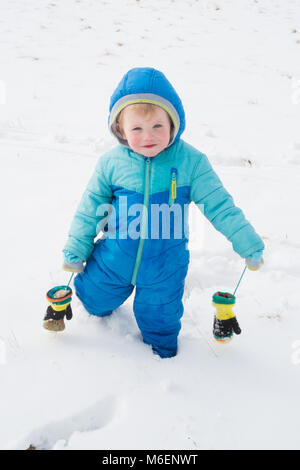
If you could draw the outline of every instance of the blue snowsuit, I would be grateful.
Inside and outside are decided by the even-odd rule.
[[[108,315],[125,301],[136,287],[133,307],[136,320],[145,343],[152,345],[153,350],[163,357],[173,357],[177,351],[177,339],[181,326],[183,311],[182,297],[189,262],[188,239],[188,206],[193,200],[208,219],[232,244],[234,251],[244,258],[264,248],[264,243],[225,189],[205,155],[179,138],[185,127],[184,111],[180,99],[172,86],[161,72],[151,68],[137,68],[131,70],[125,75],[112,96],[110,106],[109,127],[121,143],[103,155],[98,162],[74,217],[64,249],[82,260],[87,260],[84,272],[77,275],[74,282],[76,293],[89,313],[99,316]],[[169,146],[155,157],[148,158],[134,152],[117,132],[115,124],[118,114],[126,105],[141,102],[154,103],[167,111],[173,123],[174,131]],[[95,242],[95,238],[101,231],[105,234]]]

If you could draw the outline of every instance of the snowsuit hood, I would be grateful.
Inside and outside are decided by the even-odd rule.
[[[173,87],[163,73],[153,68],[133,68],[125,74],[111,97],[109,111],[109,118],[108,122],[110,130],[122,145],[129,147],[127,140],[124,140],[116,128],[116,121],[119,114],[125,107],[131,104],[142,103],[148,103],[157,105],[164,109],[169,115],[174,126],[174,130],[171,141],[168,146],[169,147],[179,139],[185,128],[185,112],[181,100]]]

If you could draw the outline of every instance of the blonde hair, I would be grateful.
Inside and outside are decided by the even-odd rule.
[[[154,114],[156,110],[159,106],[156,105],[151,103],[136,103],[128,105],[119,113],[119,114],[116,119],[116,122],[118,126],[122,127],[123,122],[124,118],[124,112],[129,106],[133,109],[137,111],[140,115],[145,116]],[[170,141],[172,140],[174,132],[175,127],[173,122],[169,114],[165,111],[169,118],[170,124]]]
[[[120,112],[116,120],[121,126],[124,118],[124,111],[130,107],[130,108],[135,110],[140,114],[144,116],[151,115],[156,111],[157,107],[158,106],[151,103],[133,103],[135,104],[128,105]]]

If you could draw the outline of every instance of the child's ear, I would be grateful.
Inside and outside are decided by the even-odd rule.
[[[116,128],[119,134],[120,134],[122,138],[126,140],[126,137],[123,130],[122,129],[122,128],[119,123],[120,122],[116,122]]]

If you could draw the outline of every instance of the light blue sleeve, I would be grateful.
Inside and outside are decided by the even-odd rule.
[[[201,154],[195,168],[191,185],[191,200],[195,202],[206,217],[218,231],[222,233],[232,244],[234,251],[238,253],[241,257],[245,258],[259,250],[264,250],[264,244],[261,238],[256,232],[251,224],[246,219],[241,209],[235,206],[232,196],[226,190],[205,155]]]
[[[92,252],[94,247],[94,239],[103,228],[106,222],[112,200],[112,191],[109,179],[109,175],[107,169],[107,159],[102,157],[99,160],[92,176],[82,197],[73,219],[68,235],[68,240],[64,247],[63,252],[68,252],[83,261],[87,260]]]
[[[248,258],[254,261],[260,261],[262,259],[263,255],[263,249],[259,250],[252,254],[248,256]]]
[[[65,263],[66,261],[69,264],[73,263],[77,263],[83,261],[72,253],[65,249],[63,251]]]

